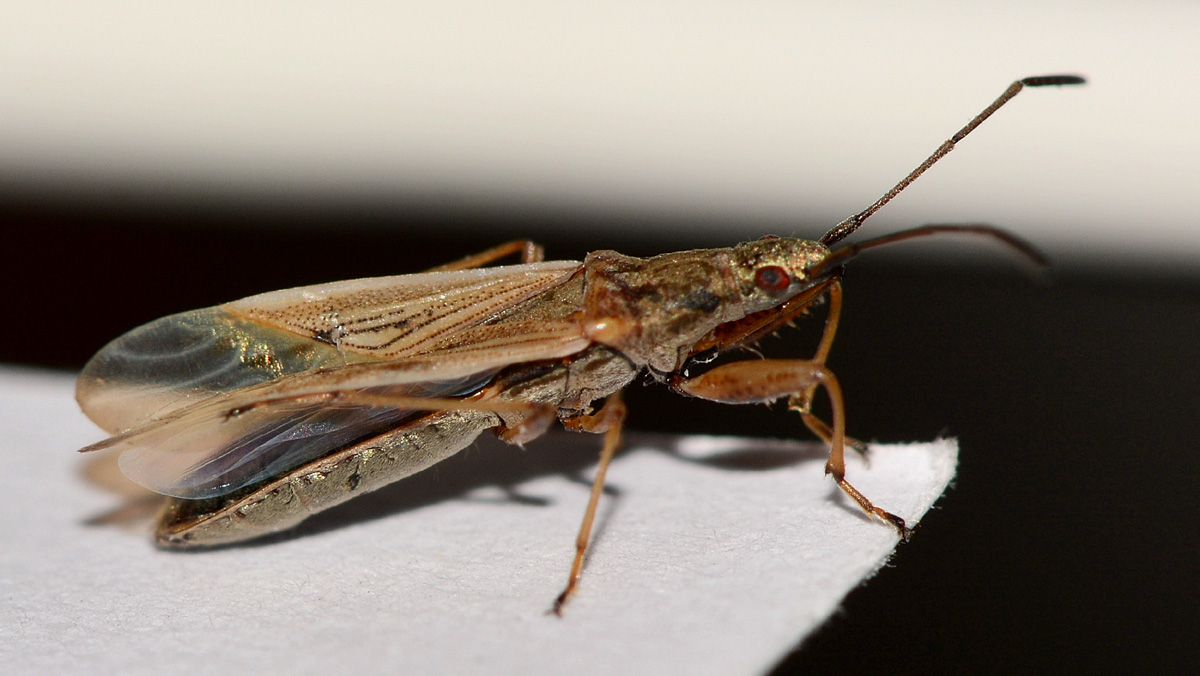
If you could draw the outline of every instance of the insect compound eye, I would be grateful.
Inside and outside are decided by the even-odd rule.
[[[767,291],[780,291],[788,288],[791,281],[788,273],[783,267],[771,265],[758,268],[755,273],[755,282],[758,287]]]

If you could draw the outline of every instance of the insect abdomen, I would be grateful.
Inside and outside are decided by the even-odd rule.
[[[230,495],[204,500],[171,499],[165,508],[156,533],[156,544],[167,549],[224,545],[250,539],[292,528],[311,515],[416,473],[453,455],[468,445],[482,432],[500,423],[495,414],[481,411],[450,411],[431,414],[400,428],[325,456],[278,478],[249,487]]]

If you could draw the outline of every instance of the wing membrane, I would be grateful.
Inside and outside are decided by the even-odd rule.
[[[418,356],[439,346],[454,342],[455,335],[489,321],[511,307],[567,280],[580,267],[576,261],[559,261],[513,266],[355,280],[272,292],[220,306],[168,316],[133,330],[108,344],[84,368],[77,385],[77,398],[86,415],[111,434],[169,414],[220,394],[258,386],[301,373],[336,369],[357,363]]]
[[[160,415],[221,393],[258,385],[292,374],[323,368],[335,368],[364,359],[356,355],[343,353],[329,345],[236,317],[216,307],[161,318],[131,331],[111,342],[87,363],[77,383],[76,396],[86,414],[109,433],[128,428],[155,415]]]
[[[337,399],[321,398],[333,392],[366,392],[429,398],[462,396],[486,384],[500,369],[511,364],[564,357],[583,350],[590,342],[574,322],[515,321],[504,324],[477,327],[464,335],[472,340],[406,360],[362,362],[332,369],[306,371],[237,390],[215,394],[199,402],[157,416],[83,450],[120,449],[122,468],[131,478],[153,490],[178,497],[209,497],[231,491],[272,473],[291,469],[365,435],[381,433],[404,421],[388,412],[396,409],[338,405]]]
[[[189,499],[202,499],[223,495],[266,478],[283,474],[347,445],[385,433],[412,418],[417,412],[402,409],[310,401],[249,410],[243,414],[217,421],[192,416],[115,444],[122,452],[119,462],[123,472],[135,482],[162,494]],[[489,380],[492,374],[479,374],[475,378],[416,386],[367,390],[371,394],[396,394],[406,396],[460,396],[475,390]]]

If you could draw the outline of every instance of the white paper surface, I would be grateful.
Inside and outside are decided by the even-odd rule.
[[[725,438],[628,436],[627,449],[614,461],[580,592],[561,619],[544,614],[566,577],[600,439],[589,435],[554,434],[523,451],[487,441],[416,477],[312,519],[296,533],[264,543],[201,553],[156,551],[142,528],[86,524],[126,500],[83,479],[87,459],[74,451],[101,436],[73,404],[71,377],[0,367],[0,542],[0,663],[5,673],[347,673],[489,673],[751,674],[769,669],[833,612],[844,595],[883,564],[898,539],[890,528],[869,520],[823,476],[824,451],[819,444]],[[955,473],[956,443],[945,439],[931,444],[875,447],[870,468],[851,458],[847,477],[870,498],[911,521],[922,516]]]

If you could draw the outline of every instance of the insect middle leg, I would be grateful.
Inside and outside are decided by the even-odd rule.
[[[500,424],[496,434],[506,441],[519,444],[539,436],[556,415],[554,407],[544,404],[490,398],[468,399],[431,398],[356,391],[343,391],[308,396],[314,401],[326,401],[365,406],[437,411],[466,411],[475,410],[515,415],[515,423]],[[600,497],[603,491],[607,469],[620,445],[622,427],[627,414],[627,409],[618,391],[607,398],[602,408],[595,413],[564,418],[562,422],[565,427],[579,431],[605,434],[604,442],[584,518],[576,540],[576,552],[570,571],[567,585],[554,602],[552,612],[560,616],[564,606],[577,589]]]
[[[826,474],[832,476],[840,488],[867,513],[892,525],[906,541],[912,533],[902,518],[876,506],[845,479],[844,449],[846,444],[844,406],[841,388],[836,378],[822,362],[801,360],[761,360],[737,362],[720,366],[699,376],[689,379],[678,378],[671,386],[684,393],[720,403],[739,404],[770,402],[785,396],[791,400],[812,396],[805,394],[820,386],[827,392],[832,404],[832,427],[826,426],[831,451],[825,467]],[[802,411],[809,426],[808,414]]]
[[[619,390],[607,398],[601,410],[594,414],[563,419],[564,426],[574,430],[606,434],[586,511],[576,542],[576,551],[566,587],[556,599],[551,610],[555,614],[561,616],[565,604],[574,593],[578,586],[599,500],[603,490],[607,470],[620,444],[620,435],[627,412]]]

